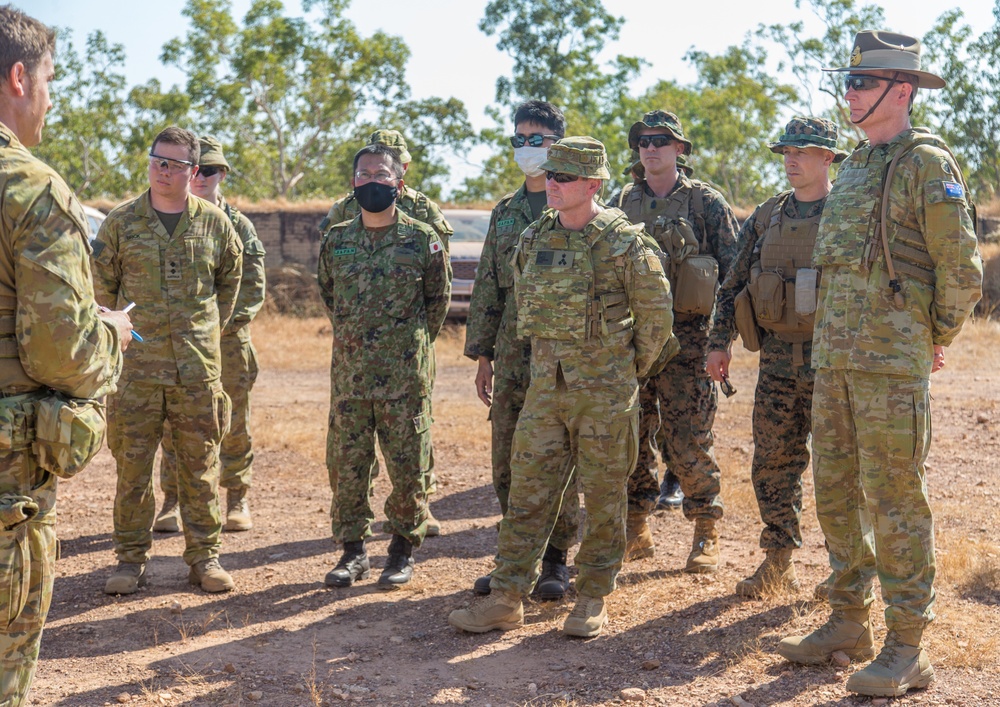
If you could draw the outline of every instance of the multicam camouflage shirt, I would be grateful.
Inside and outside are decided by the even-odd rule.
[[[475,361],[482,355],[494,362],[494,377],[520,381],[526,387],[530,380],[530,339],[517,337],[517,308],[514,293],[515,273],[510,260],[520,235],[533,221],[531,208],[527,196],[526,186],[522,185],[515,193],[504,196],[493,210],[478,267],[468,317],[464,354]]]
[[[869,267],[865,262],[866,245],[871,248],[875,240],[873,213],[878,213],[886,168],[895,155],[927,131],[907,130],[886,144],[873,145],[864,140],[842,164],[822,216],[814,254],[814,266],[823,268],[813,341],[813,367],[859,370],[874,373],[927,377],[930,373],[934,345],[947,346],[954,340],[981,295],[982,263],[958,167],[946,151],[934,145],[918,145],[903,156],[890,186],[889,237],[891,243],[903,229],[921,234],[933,268],[933,285],[898,272],[903,307],[896,306],[883,256]]]
[[[446,252],[448,248],[450,238],[454,231],[435,202],[422,193],[404,185],[403,194],[397,198],[396,207],[409,217],[427,224],[435,231],[441,240]],[[354,219],[360,214],[360,208],[353,194],[349,194],[334,202],[327,215],[320,224],[320,230],[323,234],[331,226]]]
[[[318,283],[332,323],[333,341],[331,380],[333,398],[388,399],[430,395],[433,380],[433,343],[446,317],[450,295],[451,267],[440,239],[430,227],[397,210],[397,224],[370,232],[363,225],[360,216],[330,228],[320,245]]]
[[[242,267],[242,248],[239,236],[224,211],[192,194],[172,237],[152,207],[149,191],[116,207],[104,221],[94,243],[93,265],[95,289],[99,304],[118,310],[135,301],[136,307],[129,313],[135,328],[145,340],[128,348],[124,376],[130,380],[167,385],[186,385],[219,379],[221,372],[220,334],[233,314],[240,286]]]
[[[759,227],[758,220],[763,205],[759,205],[743,225],[737,237],[737,252],[718,294],[716,316],[709,338],[709,350],[726,351],[736,337],[735,316],[735,298],[750,281],[751,266],[760,261],[762,242],[761,236],[766,232],[766,224]],[[806,362],[804,368],[793,365],[793,344],[783,341],[765,329],[761,331],[760,369],[772,375],[788,378],[806,377],[811,380],[815,371],[808,363],[810,359],[811,341],[803,342],[803,356]],[[814,218],[822,213],[826,199],[813,203],[805,215],[800,214],[797,202],[793,193],[784,202],[782,217],[797,219]]]
[[[233,314],[227,327],[223,332],[223,336],[236,336],[242,343],[250,342],[250,329],[248,325],[256,316],[264,305],[266,286],[265,263],[265,250],[251,221],[237,209],[227,203],[221,195],[218,205],[230,218],[243,246],[243,265],[239,293]]]

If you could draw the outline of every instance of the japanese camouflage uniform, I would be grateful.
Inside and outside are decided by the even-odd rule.
[[[243,247],[243,263],[239,292],[234,312],[221,337],[222,367],[221,382],[231,401],[232,415],[230,429],[220,446],[220,487],[228,489],[247,489],[251,485],[254,459],[250,429],[250,394],[258,374],[257,352],[251,340],[250,323],[257,315],[263,306],[265,298],[265,250],[251,221],[237,209],[220,196],[219,206],[231,220]],[[163,455],[160,472],[160,485],[165,494],[177,496],[176,458],[171,443],[171,436],[168,423],[165,427],[162,447]]]
[[[511,479],[510,458],[515,426],[523,406],[530,379],[530,339],[517,335],[517,307],[514,292],[515,275],[511,257],[520,235],[533,221],[526,189],[523,184],[515,193],[505,196],[494,208],[477,270],[468,318],[464,354],[474,360],[483,355],[494,363],[493,393],[489,416],[492,426],[492,456],[493,484],[504,516],[507,511]],[[556,549],[565,550],[575,543],[578,529],[579,498],[575,483],[569,483],[566,489],[558,518],[550,542]]]
[[[176,458],[180,508],[186,544],[184,559],[190,565],[219,556],[221,522],[218,502],[219,444],[230,426],[231,406],[221,384],[221,329],[229,322],[236,305],[242,269],[242,245],[232,223],[222,210],[193,195],[171,236],[152,207],[149,191],[113,209],[102,225],[94,245],[94,279],[98,302],[116,310],[134,301],[131,319],[144,341],[129,348],[118,392],[109,399],[109,446],[117,462],[118,480],[114,519],[115,548],[120,562],[142,565],[150,556],[155,505],[153,493],[153,464],[165,423],[169,423]]]
[[[933,617],[935,560],[932,517],[926,490],[925,464],[930,442],[929,378],[934,345],[950,346],[981,295],[982,267],[960,170],[941,140],[918,128],[905,131],[886,144],[860,143],[840,169],[822,216],[813,263],[823,269],[812,349],[816,378],[813,403],[813,457],[818,517],[827,541],[835,581],[829,596],[833,609],[860,609],[872,603],[872,580],[877,572],[886,604],[885,621],[890,630],[922,629]],[[900,300],[893,295],[872,214],[879,212],[887,166],[899,152],[905,152],[888,187],[888,239],[897,274]]]
[[[50,605],[58,546],[55,532],[57,479],[54,466],[43,463],[36,440],[37,411],[42,399],[52,399],[52,391],[76,398],[98,398],[112,391],[123,364],[116,330],[98,319],[91,278],[87,219],[72,192],[52,169],[32,156],[7,127],[0,122],[0,373],[0,704],[11,707],[25,704],[37,661],[43,625]],[[90,441],[95,453],[103,438],[103,413],[96,407],[101,434]],[[74,434],[70,453],[80,454]]]
[[[713,425],[717,404],[716,390],[706,370],[708,338],[714,307],[714,289],[702,292],[701,314],[675,312],[674,332],[680,343],[680,352],[657,374],[641,384],[640,453],[635,472],[629,477],[629,507],[646,514],[653,510],[659,491],[656,464],[653,454],[660,426],[664,462],[679,480],[684,494],[683,511],[686,518],[718,519],[722,517],[721,473],[714,455]],[[664,198],[655,197],[644,181],[624,187],[618,205],[633,223],[642,223],[669,259],[709,256],[717,262],[719,283],[724,280],[735,255],[738,226],[734,213],[721,194],[705,183],[691,179],[679,169],[677,182],[672,192]],[[676,116],[662,111],[652,111],[630,129],[630,144],[634,144],[641,127],[661,127],[690,148],[690,142],[685,139]],[[675,309],[679,303],[679,289],[674,289]],[[685,233],[683,244],[678,247],[677,239],[681,232]]]
[[[370,497],[377,434],[393,489],[385,503],[385,531],[402,537],[419,548],[426,531],[429,464],[431,460],[431,394],[433,375],[433,343],[446,317],[450,293],[451,268],[440,239],[431,228],[399,211],[396,225],[374,231],[365,229],[360,218],[331,227],[321,243],[318,271],[319,286],[332,323],[331,405],[327,446],[327,462],[333,499],[331,512],[333,538],[347,543],[370,537],[373,514]]]
[[[561,229],[556,211],[549,211],[522,235],[515,252],[518,334],[531,340],[531,382],[515,432],[511,462],[512,480],[507,515],[502,519],[492,589],[526,597],[537,579],[539,560],[552,531],[571,472],[567,460],[575,449],[577,478],[584,495],[586,515],[582,541],[574,560],[579,572],[575,585],[580,596],[604,597],[613,591],[625,550],[626,480],[635,463],[638,440],[638,376],[648,374],[670,337],[672,319],[670,290],[658,255],[643,244],[641,227],[631,225],[617,209],[604,209],[580,232]],[[565,138],[550,147],[544,169],[602,179],[609,178],[603,146],[591,138]]]

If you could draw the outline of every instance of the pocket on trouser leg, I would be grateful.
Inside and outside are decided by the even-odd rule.
[[[216,437],[214,441],[218,444],[224,437],[228,435],[231,427],[232,407],[231,399],[222,388],[220,383],[218,390],[213,392],[213,417],[215,424]]]
[[[10,531],[0,531],[0,630],[6,631],[19,617],[24,609],[29,595],[30,573],[30,556],[27,540],[27,525],[23,524]]]

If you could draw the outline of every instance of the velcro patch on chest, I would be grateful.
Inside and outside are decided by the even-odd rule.
[[[514,218],[508,218],[506,219],[502,219],[497,221],[496,226],[499,233],[509,233],[513,228],[516,222]]]
[[[357,247],[343,247],[339,248],[335,248],[333,251],[333,257],[342,257],[354,255],[357,251]]]
[[[165,279],[169,281],[178,281],[182,279],[181,263],[175,259],[167,259],[165,263]]]
[[[575,251],[555,250],[539,250],[536,255],[535,264],[539,266],[556,267],[568,267],[573,265],[575,255]]]

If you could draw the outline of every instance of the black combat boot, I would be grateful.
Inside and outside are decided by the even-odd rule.
[[[370,568],[369,559],[366,553],[364,540],[344,542],[344,551],[335,568],[327,574],[324,581],[326,585],[336,587],[350,587],[357,579],[367,579],[370,575]]]
[[[491,585],[492,575],[488,574],[477,578],[474,583],[473,590],[476,595],[488,595],[492,593]]]
[[[393,590],[410,581],[415,563],[412,557],[413,545],[400,535],[393,535],[388,550],[388,556],[385,567],[378,581],[378,588],[385,590]]]
[[[663,480],[660,487],[660,494],[657,500],[655,510],[669,510],[681,508],[684,496],[678,479],[669,469],[665,471]]]
[[[534,592],[541,600],[560,600],[565,596],[569,585],[569,572],[566,564],[568,551],[559,549],[549,544],[546,549],[542,562],[542,570]]]

